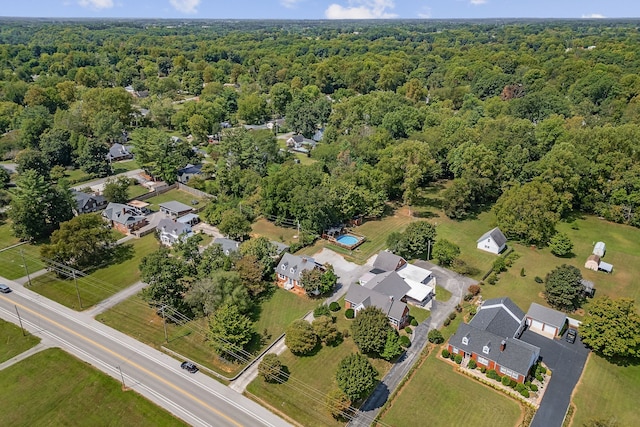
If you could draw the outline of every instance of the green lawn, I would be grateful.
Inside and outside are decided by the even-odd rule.
[[[497,427],[501,426],[508,427],[516,426],[521,416],[522,409],[516,401],[455,371],[452,366],[436,357],[437,349],[430,354],[398,395],[388,411],[382,416],[381,421],[387,425],[404,426],[446,427],[459,425]]]
[[[114,174],[118,174],[127,172],[141,168],[135,159],[132,160],[126,160],[112,163],[113,170]]]
[[[261,303],[257,311],[258,319],[255,324],[255,331],[262,334],[265,328],[273,340],[283,333],[288,325],[295,320],[301,318],[308,312],[312,310],[322,301],[314,300],[303,296],[299,296],[293,293],[277,287],[271,296]]]
[[[27,272],[32,273],[42,269],[45,265],[39,260],[39,248],[31,244],[25,244],[9,249],[0,252],[0,275],[8,279],[13,280],[26,276]],[[25,270],[25,261],[27,268]]]
[[[150,209],[157,211],[159,209],[158,205],[165,202],[172,201],[177,201],[190,206],[198,207],[202,205],[205,201],[205,200],[187,192],[176,189],[173,189],[165,193],[150,198],[145,200],[146,202],[151,204]],[[200,203],[196,205],[191,204],[193,200],[197,200]]]
[[[445,302],[449,301],[450,298],[451,300],[452,294],[448,290],[443,287],[439,286],[436,285],[436,291],[435,289],[436,295],[436,300],[438,301]]]
[[[83,183],[88,182],[94,179],[91,175],[79,168],[75,169],[67,169],[65,173],[66,178],[68,183],[74,185],[78,185]]]
[[[430,311],[425,309],[420,308],[411,304],[408,305],[409,309],[409,315],[416,319],[417,322],[420,323],[427,319],[430,315]]]
[[[289,244],[296,242],[298,239],[294,237],[297,233],[297,229],[293,228],[280,227],[269,221],[263,218],[260,218],[252,224],[252,236],[257,237],[265,237],[272,240]]]
[[[131,249],[127,259],[122,261],[94,271],[86,277],[78,278],[78,283],[83,309],[90,307],[123,289],[137,282],[140,278],[138,266],[142,258],[157,249],[160,246],[152,233],[140,239],[135,239],[126,243]],[[61,279],[53,273],[48,273],[32,280],[32,290],[75,310],[80,309],[73,279]]]
[[[624,367],[613,364],[594,354],[591,354],[586,366],[581,380],[574,392],[573,401],[576,408],[571,426],[581,427],[592,419],[615,420],[617,426],[630,426],[637,425],[638,411],[637,397],[640,396],[640,365],[633,365]]]
[[[40,342],[40,338],[34,336],[30,334],[24,335],[20,327],[0,319],[0,339],[2,344],[0,347],[0,363],[8,360],[35,346]]]
[[[327,392],[335,386],[335,373],[341,360],[351,353],[357,352],[357,348],[350,336],[336,347],[322,347],[314,356],[297,357],[287,350],[279,357],[290,373],[290,377],[284,384],[272,384],[264,382],[260,377],[255,380],[248,386],[247,391],[277,409],[283,412],[302,425],[309,426],[341,426],[345,424],[334,420],[328,412],[323,403]],[[380,359],[371,359],[381,379],[392,365]],[[336,313],[338,331],[348,329],[351,321],[344,318],[344,309]]]
[[[13,233],[11,227],[11,222],[7,221],[0,223],[0,249],[13,245],[19,242],[19,239],[13,236]]]
[[[135,199],[142,195],[146,194],[150,191],[147,188],[139,184],[130,184],[128,188],[128,193],[129,199]]]
[[[79,425],[94,426],[102,425],[161,426],[182,426],[187,425],[133,391],[123,392],[120,382],[106,375],[59,349],[49,349],[36,354],[0,372],[0,388],[3,393],[3,409],[0,413],[0,425],[11,426]]]

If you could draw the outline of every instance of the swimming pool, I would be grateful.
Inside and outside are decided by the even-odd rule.
[[[350,246],[354,245],[359,242],[358,238],[354,236],[346,234],[336,237],[336,241],[346,246]]]

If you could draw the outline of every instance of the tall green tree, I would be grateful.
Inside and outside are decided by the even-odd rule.
[[[629,358],[636,359],[640,358],[640,319],[634,301],[628,298],[612,299],[607,296],[603,296],[595,299],[585,306],[586,314],[579,329],[582,342],[608,358]]]
[[[161,179],[170,184],[174,183],[177,178],[177,170],[185,166],[193,157],[194,153],[186,142],[180,139],[171,139],[165,133],[158,129],[146,128],[139,128],[131,133],[132,140],[136,157],[140,165],[152,175],[157,178]]]
[[[106,157],[109,151],[109,149],[105,143],[95,139],[88,139],[80,151],[80,154],[77,161],[82,170],[90,174],[94,177],[105,177],[112,173],[111,166]]]
[[[268,353],[262,359],[258,366],[258,372],[263,379],[268,382],[277,382],[281,379],[283,367],[281,362],[277,354],[273,353]]]
[[[49,161],[44,153],[38,150],[30,149],[26,149],[18,153],[15,160],[17,165],[17,171],[21,174],[28,170],[34,170],[39,175],[49,180],[49,175],[51,168]]]
[[[239,210],[235,209],[230,209],[223,213],[219,224],[218,225],[220,232],[232,239],[242,239],[246,237],[251,230],[251,224]]]
[[[318,343],[318,337],[311,324],[305,320],[296,320],[290,324],[286,331],[285,340],[285,344],[291,352],[297,355],[304,355],[309,353],[314,350]]]
[[[383,352],[387,339],[388,332],[391,328],[387,316],[378,308],[373,305],[359,311],[356,316],[351,325],[352,335],[354,341],[362,353],[369,354],[379,354]]]
[[[387,244],[392,252],[405,258],[415,258],[426,259],[429,254],[429,247],[434,244],[436,237],[436,227],[425,221],[417,221],[409,224],[403,233],[399,233],[391,234],[388,238]]]
[[[545,298],[550,305],[558,309],[565,311],[572,311],[580,307],[582,300],[582,293],[583,287],[581,282],[582,276],[579,269],[573,266],[563,264],[550,272],[547,276],[545,282]]]
[[[374,388],[378,374],[376,370],[371,364],[367,357],[359,353],[352,353],[341,360],[336,373],[336,378],[338,385],[343,392],[353,401],[359,400],[367,396]]]
[[[170,251],[164,247],[142,258],[139,268],[141,275],[141,280],[149,285],[143,289],[142,293],[143,297],[151,306],[158,307],[166,305],[184,314],[189,313],[189,307],[184,301],[183,296],[187,289],[184,279],[185,269],[184,263],[178,258],[171,256]]]
[[[205,278],[196,281],[189,287],[184,296],[185,302],[194,308],[196,312],[206,316],[210,315],[224,305],[233,305],[240,313],[247,313],[252,306],[252,302],[246,287],[242,283],[240,277],[237,272],[231,271],[215,271]]]
[[[126,203],[129,199],[129,187],[130,183],[129,178],[121,176],[115,179],[110,179],[106,181],[104,188],[103,194],[108,202],[119,203]]]
[[[459,246],[445,239],[439,239],[433,246],[433,258],[437,260],[440,265],[445,266],[449,266],[460,254],[460,250]]]
[[[215,311],[209,321],[209,331],[208,335],[209,341],[214,349],[220,353],[229,355],[242,361],[247,357],[243,355],[243,351],[252,338],[254,333],[253,324],[247,315],[241,313],[236,306],[225,304]]]

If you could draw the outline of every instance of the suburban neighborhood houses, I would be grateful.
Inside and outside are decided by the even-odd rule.
[[[634,2],[578,11],[558,2],[535,5],[543,14],[565,7],[559,19],[486,18],[500,8],[497,2],[475,1],[433,9],[413,2],[361,0],[253,2],[252,7],[194,0],[153,4],[158,14],[178,13],[170,19],[137,19],[152,1],[68,1],[58,10],[43,0],[29,0],[56,18],[0,17],[0,388],[3,399],[0,426],[60,425],[398,427],[619,427],[636,425],[640,390],[640,121],[640,19],[616,18],[640,9]],[[233,9],[237,13],[274,15],[277,19],[206,19]],[[478,17],[471,22],[441,15],[446,8]],[[514,2],[513,11],[533,13],[531,4]],[[65,12],[92,15],[92,20],[58,17]],[[281,14],[325,19],[281,20]],[[6,2],[6,11],[20,10],[21,2]]]

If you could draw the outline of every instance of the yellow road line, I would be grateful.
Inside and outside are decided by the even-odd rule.
[[[165,384],[189,398],[197,402],[203,406],[237,426],[242,427],[244,426],[238,422],[200,399],[172,383],[134,362],[129,360],[123,356],[87,337],[51,319],[21,304],[15,302],[3,296],[0,296],[3,299],[27,311],[36,316],[41,318],[74,335],[84,340],[98,348],[131,365],[159,381]]]

